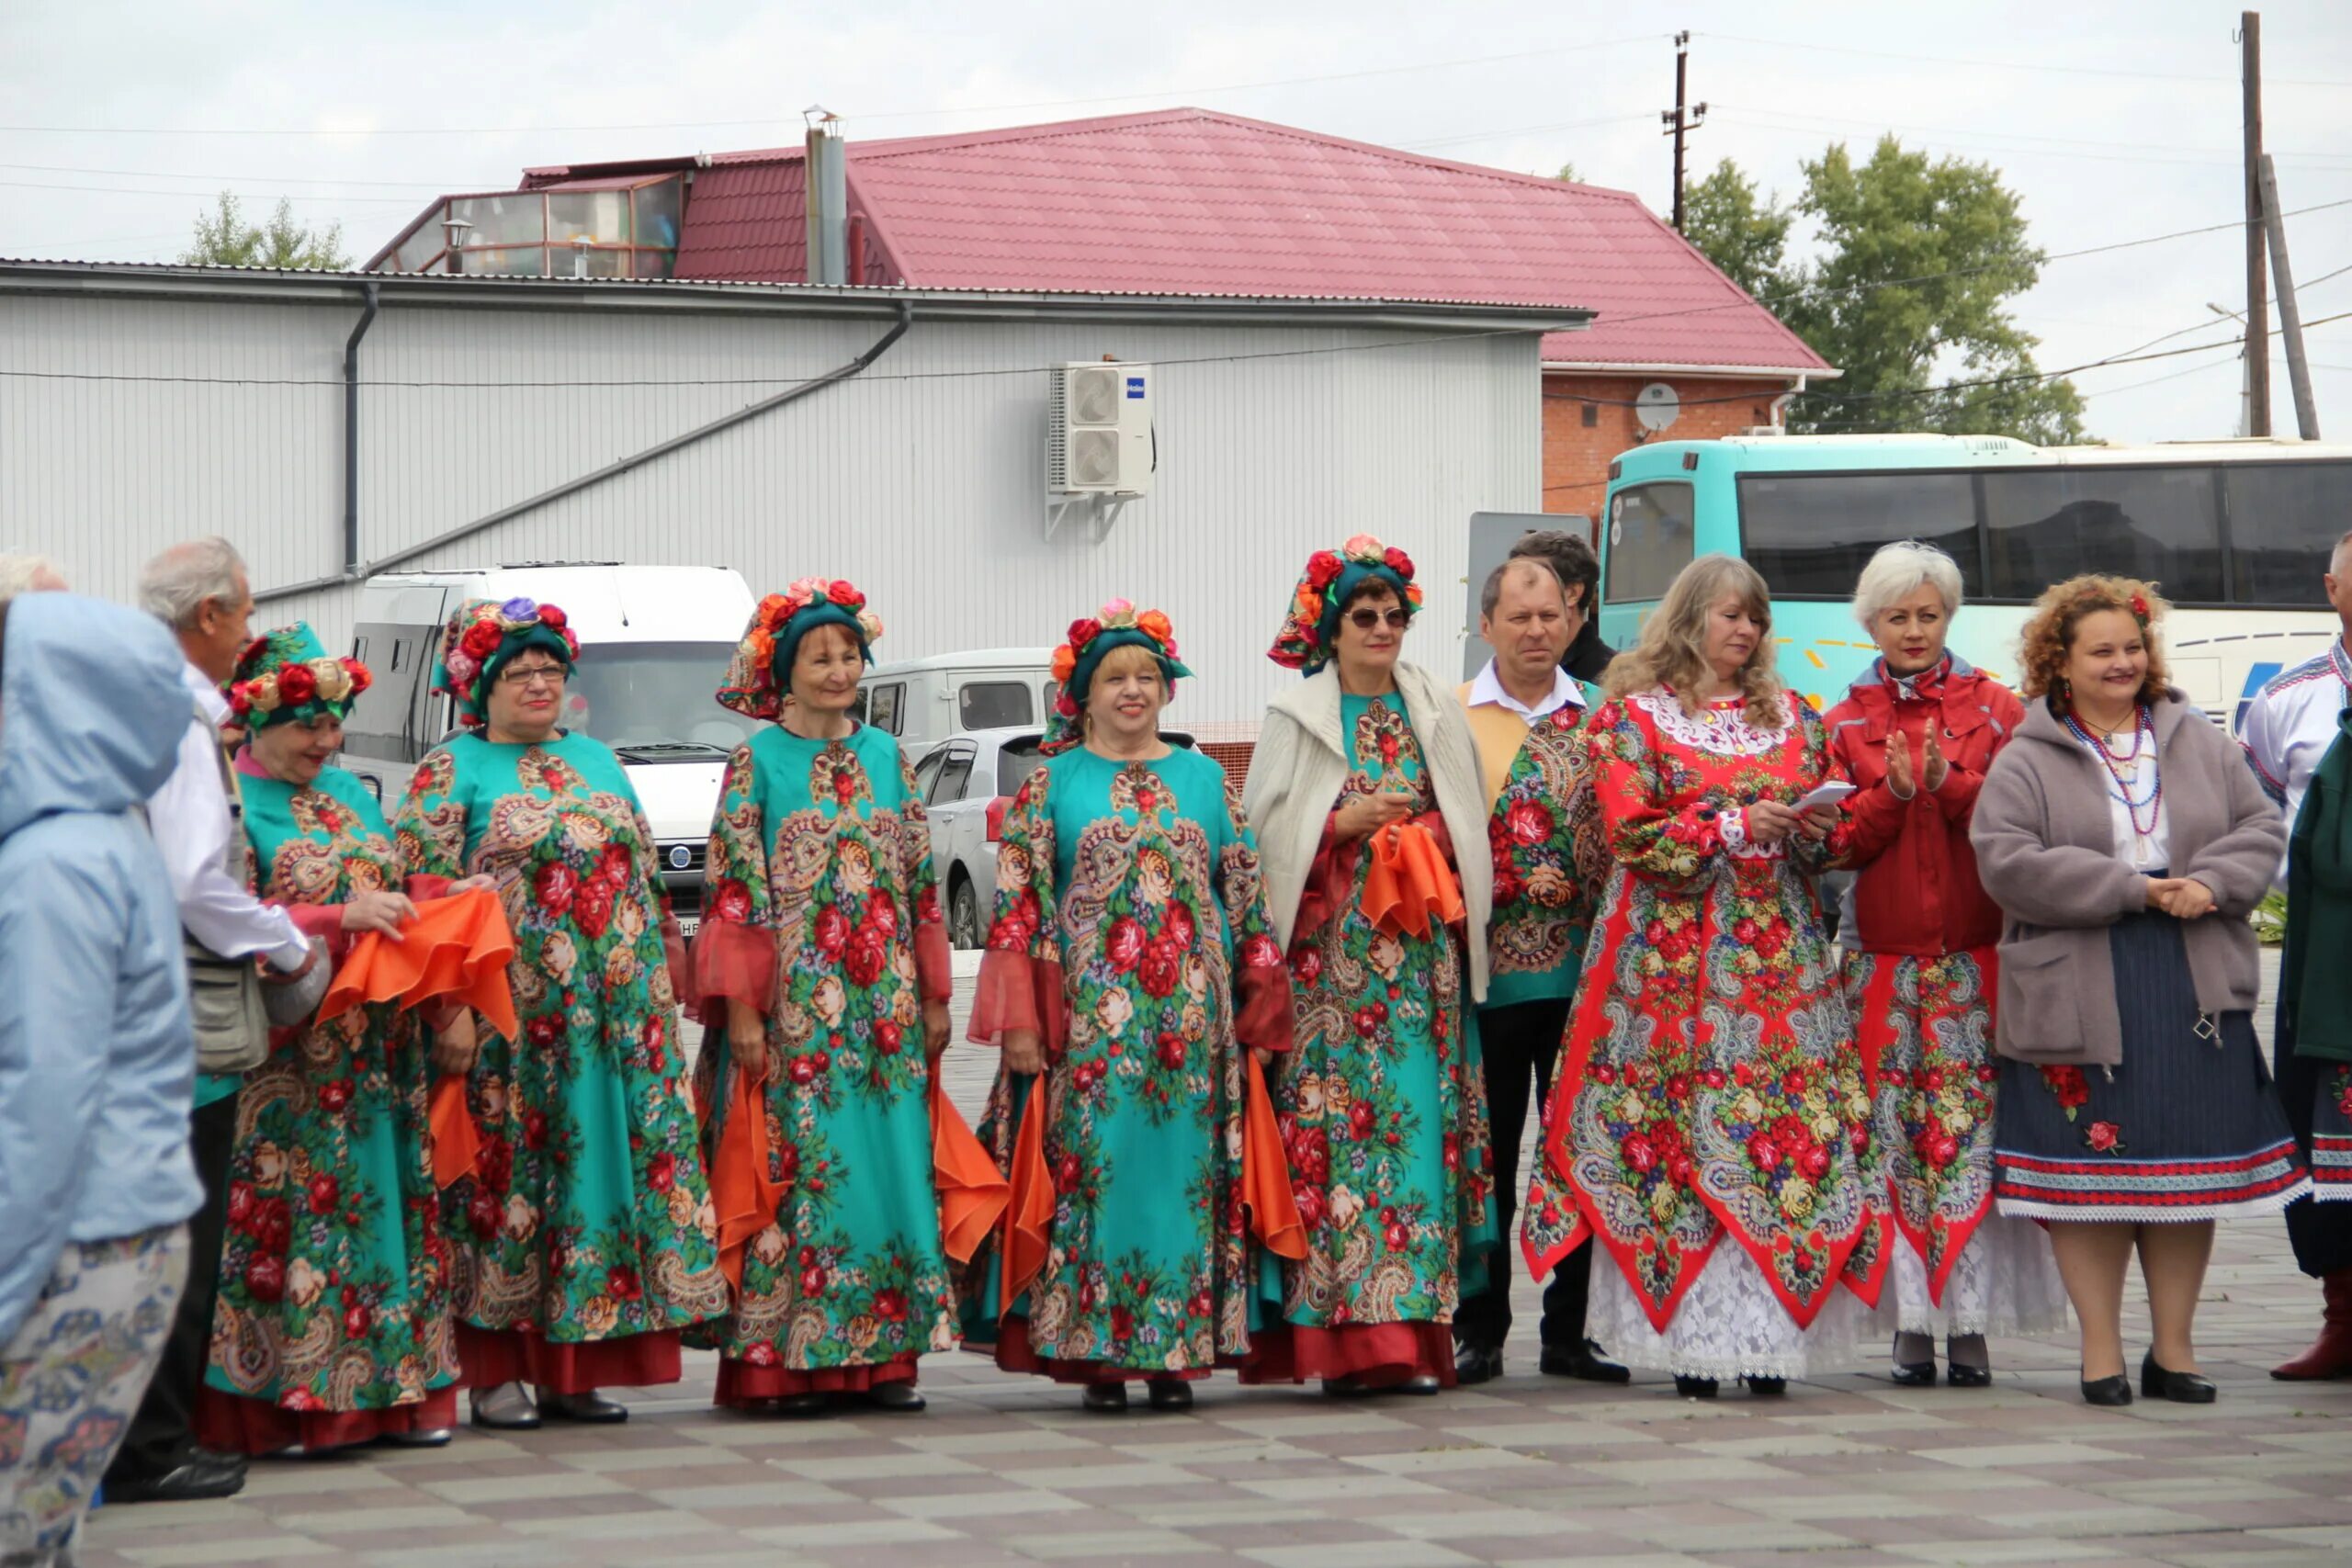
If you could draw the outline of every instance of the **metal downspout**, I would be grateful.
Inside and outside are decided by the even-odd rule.
[[[359,479],[359,434],[358,348],[379,311],[379,284],[371,279],[363,283],[365,308],[347,340],[344,355],[345,423],[344,464],[343,572],[348,578],[356,578],[359,570],[358,499]]]
[[[909,331],[915,318],[911,302],[901,299],[898,322],[862,354],[834,369],[616,462],[370,563],[369,573],[391,569],[631,470],[863,373]]]

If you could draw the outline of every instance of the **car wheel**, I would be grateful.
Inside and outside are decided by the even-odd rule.
[[[950,897],[948,932],[952,945],[957,949],[977,950],[983,946],[985,940],[976,887],[969,879],[958,876],[952,885]]]

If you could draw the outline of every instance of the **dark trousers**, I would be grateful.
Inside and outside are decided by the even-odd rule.
[[[2352,1270],[2352,1203],[2319,1203],[2307,1197],[2289,1205],[2284,1213],[2293,1254],[2301,1271],[2315,1278]],[[2311,1154],[2315,1098],[2324,1074],[2338,1064],[2294,1055],[2290,1032],[2282,1025],[2277,1032],[2274,1078],[2290,1124],[2306,1161]]]
[[[1503,1346],[1512,1321],[1509,1287],[1520,1263],[1514,1223],[1521,1196],[1520,1147],[1529,1118],[1531,1080],[1539,1104],[1548,1101],[1555,1067],[1561,1051],[1570,1000],[1557,998],[1478,1010],[1483,1076],[1488,1104],[1498,1217],[1503,1243],[1491,1265],[1487,1290],[1461,1303],[1454,1326],[1456,1343],[1496,1351]],[[1580,1348],[1585,1339],[1592,1247],[1581,1247],[1557,1265],[1544,1292],[1540,1339],[1543,1347],[1566,1351]]]
[[[229,1177],[236,1126],[237,1097],[232,1096],[194,1111],[191,1120],[191,1153],[206,1194],[205,1205],[188,1220],[189,1258],[187,1281],[164,1352],[127,1436],[106,1474],[108,1483],[154,1481],[187,1462],[196,1447],[193,1429],[196,1403],[206,1372],[220,1260],[224,1247]]]

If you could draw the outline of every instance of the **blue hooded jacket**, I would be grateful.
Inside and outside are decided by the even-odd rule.
[[[169,777],[191,713],[179,649],[154,619],[119,606],[64,593],[28,593],[9,603],[0,659],[0,1347],[28,1317],[66,1244],[125,1238],[187,1219],[204,1198],[187,1147],[196,1053],[177,912],[163,862],[136,807]]]

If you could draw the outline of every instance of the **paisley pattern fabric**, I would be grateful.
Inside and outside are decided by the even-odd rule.
[[[1747,802],[1792,799],[1838,772],[1817,714],[1790,695],[1782,726],[1757,728],[1734,700],[1689,716],[1673,693],[1657,691],[1602,705],[1587,728],[1604,842],[1613,863],[1571,1020],[1568,1054],[1547,1114],[1544,1148],[1526,1203],[1524,1250],[1540,1276],[1596,1230],[1652,1324],[1662,1333],[1722,1238],[1746,1250],[1796,1326],[1811,1325],[1841,1279],[1874,1305],[1886,1265],[1885,1129],[1876,1126],[1846,998],[1820,915],[1813,875],[1843,848],[1843,824],[1824,842],[1756,843],[1746,832]]]
[[[1326,834],[1294,932],[1289,957],[1295,996],[1297,1044],[1272,1091],[1293,1167],[1295,1200],[1307,1233],[1307,1258],[1283,1266],[1279,1315],[1293,1328],[1340,1333],[1390,1325],[1449,1325],[1463,1296],[1483,1290],[1497,1234],[1483,1079],[1465,1032],[1464,962],[1458,932],[1434,926],[1428,936],[1380,931],[1360,910],[1368,860],[1361,843],[1332,847]],[[1343,694],[1342,728],[1351,763],[1334,812],[1351,795],[1395,791],[1416,796],[1416,820],[1445,838],[1419,745],[1400,701]],[[1433,1338],[1450,1374],[1450,1340],[1442,1333]]]
[[[442,1233],[429,1150],[427,1047],[416,1016],[390,1004],[356,1009],[324,1024],[273,1031],[268,1058],[243,1079],[229,1179],[227,1226],[206,1380],[209,1389],[300,1417],[413,1408],[458,1379],[449,1318],[451,1255]],[[243,821],[256,861],[260,897],[288,906],[337,906],[365,892],[401,887],[403,871],[379,806],[355,775],[330,766],[308,787],[249,773],[242,779]],[[343,1424],[342,1441],[375,1435],[368,1423]]]
[[[396,818],[398,846],[416,892],[428,894],[470,874],[492,877],[517,943],[510,973],[522,1036],[509,1041],[484,1029],[467,1096],[481,1145],[475,1170],[441,1195],[455,1262],[455,1310],[461,1325],[570,1346],[671,1333],[724,1312],[728,1298],[678,1034],[679,1010],[663,935],[668,918],[648,826],[622,765],[609,749],[583,735],[569,732],[540,745],[498,744],[470,734],[453,738],[420,764]]]
[[[760,1398],[808,1391],[790,1379],[758,1375],[867,1368],[954,1348],[957,1309],[934,1191],[922,1001],[944,1000],[951,983],[927,826],[911,774],[889,734],[862,726],[844,741],[815,741],[771,726],[734,752],[711,831],[706,917],[695,953],[706,1004],[718,993],[752,1003],[765,1020],[768,1175],[786,1190],[774,1222],[750,1241],[733,1313],[695,1336],[722,1351],[722,1399],[739,1381],[758,1385]],[[695,1070],[707,1162],[719,1147],[731,1059],[721,1011],[716,1008]]]
[[[1585,710],[1569,704],[1533,722],[1506,778],[1488,823],[1494,875],[1493,911],[1489,928],[1487,1009],[1572,994],[1593,911],[1594,895],[1606,880],[1609,865],[1597,827],[1599,806],[1590,785],[1590,764],[1579,728]]]
[[[1125,764],[1080,748],[1053,758],[1021,787],[1002,822],[995,912],[970,1033],[992,1042],[1009,1029],[1037,1029],[1048,1053],[1043,1082],[1001,1069],[979,1134],[1009,1169],[1017,1129],[1042,1093],[1045,1157],[1056,1197],[1045,1267],[1023,1300],[1001,1302],[994,1248],[982,1251],[967,1277],[967,1334],[976,1348],[993,1347],[1000,1365],[1078,1381],[1202,1373],[1248,1352],[1258,1250],[1246,1235],[1241,1201],[1243,1049],[1287,1047],[1290,1001],[1280,950],[1271,934],[1256,843],[1216,762],[1191,750]]]
[[[31,1313],[0,1350],[0,1562],[71,1562],[74,1538],[108,1465],[123,1441],[164,1348],[188,1269],[189,1245],[185,1226],[176,1224],[132,1238],[65,1245]]]

